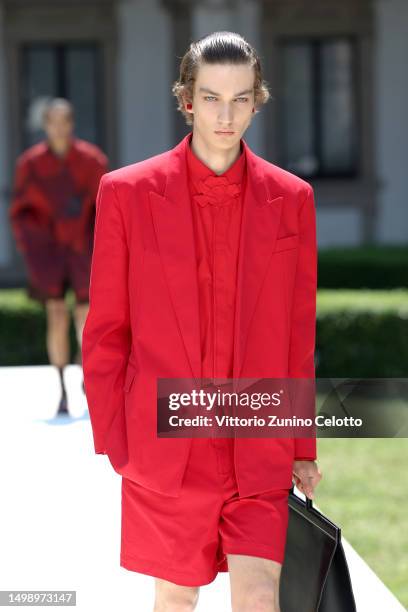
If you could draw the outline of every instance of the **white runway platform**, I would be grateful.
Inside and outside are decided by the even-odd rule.
[[[54,418],[59,396],[58,373],[52,366],[16,367],[0,367],[1,408],[0,413],[0,590],[76,590],[77,603],[76,609],[82,612],[145,612],[153,610],[153,579],[119,567],[120,531],[120,476],[114,472],[107,457],[94,454],[91,429],[85,398],[81,390],[82,372],[77,364],[66,367],[66,381],[69,395],[70,417]],[[349,564],[359,612],[404,612],[404,608],[342,536]],[[231,610],[228,574],[223,572],[212,584],[201,588],[198,612],[211,610],[222,612]]]

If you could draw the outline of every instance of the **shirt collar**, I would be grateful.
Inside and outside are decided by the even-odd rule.
[[[240,141],[241,152],[239,156],[231,166],[223,173],[221,175],[217,174],[211,169],[201,160],[196,156],[191,147],[192,132],[187,141],[187,145],[186,149],[187,153],[187,163],[190,176],[195,180],[207,178],[209,176],[222,176],[227,178],[230,183],[238,183],[242,182],[245,166],[245,152],[242,144]]]

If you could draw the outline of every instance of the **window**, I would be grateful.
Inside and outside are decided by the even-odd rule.
[[[101,67],[100,48],[98,44],[88,43],[48,44],[31,43],[21,46],[22,92],[22,140],[24,148],[36,143],[44,137],[41,127],[41,117],[42,103],[46,97],[65,97],[73,103],[75,111],[75,132],[79,137],[103,147],[104,143],[101,118],[102,114],[101,103],[103,99],[101,88]]]
[[[322,177],[352,177],[358,174],[358,148],[359,140],[357,114],[356,67],[356,46],[353,38],[339,37],[314,39],[284,39],[280,41],[282,85],[280,102],[279,123],[282,156],[281,165],[290,171],[305,178]]]

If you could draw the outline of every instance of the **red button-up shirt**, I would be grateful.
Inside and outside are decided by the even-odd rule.
[[[238,256],[241,225],[243,196],[246,182],[246,159],[241,144],[241,154],[228,170],[219,176],[197,157],[192,149],[190,136],[187,151],[187,162],[197,260],[197,271],[199,294],[202,378],[209,379],[211,384],[217,384],[218,379],[233,378],[233,355],[234,347],[233,338]]]

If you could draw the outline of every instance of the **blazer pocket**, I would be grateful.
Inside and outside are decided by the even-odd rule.
[[[129,392],[133,382],[135,376],[137,371],[135,367],[131,365],[128,365],[125,377],[125,381],[123,386],[123,390],[125,393]]]
[[[274,253],[295,248],[298,246],[299,240],[299,234],[295,234],[293,235],[292,235],[277,239],[276,242]]]

